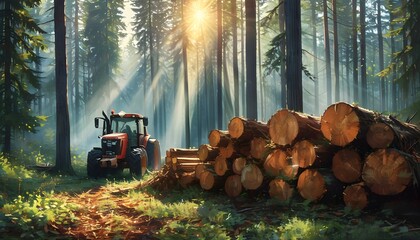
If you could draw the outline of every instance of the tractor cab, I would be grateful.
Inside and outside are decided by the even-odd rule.
[[[109,117],[102,111],[103,117],[96,117],[94,122],[97,129],[101,119],[103,122],[102,127],[101,148],[95,148],[88,154],[88,175],[92,177],[97,177],[102,175],[107,171],[97,170],[100,168],[122,169],[129,167],[131,172],[136,175],[143,175],[147,169],[156,170],[160,169],[160,143],[155,139],[150,137],[147,131],[148,118],[136,113],[126,113],[122,111],[118,113],[112,111]]]

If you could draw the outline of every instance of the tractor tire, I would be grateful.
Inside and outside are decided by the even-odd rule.
[[[130,172],[133,176],[141,177],[146,173],[147,167],[148,157],[145,149],[143,148],[134,148],[128,156],[128,161]]]
[[[147,151],[148,161],[147,165],[148,169],[157,171],[158,170],[161,168],[161,161],[160,148],[160,144],[158,140],[156,139],[149,139],[147,145],[146,149]]]
[[[90,151],[89,151],[87,159],[87,174],[89,178],[96,178],[105,177],[106,175],[105,169],[101,168],[97,159],[102,157],[102,150],[99,148],[94,148]]]

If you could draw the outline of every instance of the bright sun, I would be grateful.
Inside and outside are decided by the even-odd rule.
[[[187,34],[191,40],[195,39],[196,40],[201,37],[202,39],[203,35],[206,37],[212,36],[211,35],[214,21],[211,20],[211,14],[212,14],[209,1],[195,1],[191,2],[186,12],[186,18],[188,27]]]

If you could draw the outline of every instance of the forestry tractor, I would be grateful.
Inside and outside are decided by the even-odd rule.
[[[96,117],[94,120],[95,128],[99,128],[100,121],[103,122],[102,126],[101,147],[95,147],[88,153],[87,162],[87,172],[88,176],[93,178],[104,177],[108,174],[115,174],[123,171],[124,168],[129,168],[131,174],[140,177],[146,173],[147,169],[152,170],[158,170],[161,164],[160,147],[159,141],[151,137],[147,132],[148,118],[139,114],[122,112],[118,113],[112,111],[109,117],[102,111],[103,117]]]

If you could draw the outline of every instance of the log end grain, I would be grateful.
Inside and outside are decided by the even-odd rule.
[[[287,157],[286,153],[283,150],[277,149],[271,153],[269,154],[264,162],[263,166],[265,173],[269,175],[270,176],[279,176],[285,164]]]
[[[255,138],[254,137],[251,141],[251,149],[250,153],[253,158],[260,160],[262,160],[263,155],[266,150],[265,146],[267,145],[267,140],[263,138],[259,137]]]
[[[231,137],[231,138],[236,139],[240,137],[241,137],[244,132],[245,127],[244,125],[244,121],[242,118],[238,117],[235,117],[231,119],[228,125],[228,131]]]
[[[333,144],[337,146],[345,146],[354,140],[357,136],[359,132],[360,126],[359,118],[357,114],[354,110],[354,107],[349,104],[342,102],[340,102],[329,106],[325,111],[321,118],[321,130],[325,138],[329,140]]]
[[[366,135],[366,140],[370,147],[374,149],[385,148],[389,147],[394,140],[394,135],[395,135],[393,130],[388,124],[378,122],[380,123],[375,123],[369,126],[369,129]]]
[[[355,151],[350,149],[342,149],[335,154],[332,161],[332,171],[335,177],[339,180],[344,183],[351,183],[359,181],[362,173],[362,161],[359,154]]]
[[[235,174],[240,175],[244,167],[246,166],[247,162],[246,158],[242,157],[240,157],[235,159],[234,160],[232,165],[232,169]]]
[[[359,184],[355,184],[353,185],[347,186],[345,190],[343,192],[343,198],[345,205],[351,209],[356,210],[361,210],[365,208],[368,204],[368,198],[367,193],[363,185]]]
[[[298,164],[300,168],[306,168],[310,166],[314,163],[316,158],[316,154],[314,145],[310,142],[306,140],[305,140],[297,142],[293,147],[292,156],[292,157]]]
[[[215,180],[214,176],[211,172],[207,171],[205,171],[200,174],[200,184],[201,188],[206,189],[204,190],[209,190],[213,188],[215,184]]]
[[[240,195],[242,191],[241,175],[231,175],[226,179],[224,188],[226,193],[229,197],[236,197]]]
[[[400,152],[394,149],[380,149],[368,155],[365,162],[362,173],[362,178],[371,191],[379,195],[395,195],[400,193],[405,190],[407,186],[412,180],[412,173],[408,163],[404,155]]]
[[[288,183],[281,179],[275,179],[269,182],[269,194],[271,198],[277,199],[283,202],[283,201],[287,201],[292,198],[293,194],[293,189]]]
[[[254,190],[261,186],[261,185],[263,181],[263,175],[260,169],[257,165],[253,164],[248,164],[250,165],[245,166],[242,171],[241,174],[241,182],[243,186],[245,189]]]
[[[284,145],[291,144],[296,137],[299,131],[299,126],[296,117],[288,109],[283,109],[278,111],[273,115],[271,117],[268,123],[269,133],[271,140],[275,143],[280,145]]]
[[[298,191],[303,198],[312,201],[320,200],[326,192],[327,191],[324,178],[323,177],[317,170],[311,169],[307,169],[301,173],[298,179],[297,187]]]

